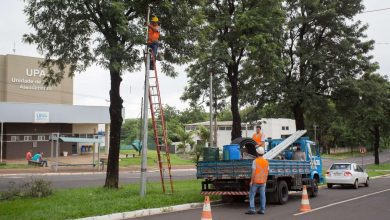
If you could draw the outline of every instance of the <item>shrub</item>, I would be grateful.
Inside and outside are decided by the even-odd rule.
[[[9,185],[7,191],[3,192],[1,192],[0,197],[1,200],[9,200],[13,199],[17,197],[25,198],[29,197],[38,198],[45,197],[51,195],[53,192],[51,186],[51,182],[41,179],[31,179],[31,181],[26,183],[22,183],[21,185],[17,186],[16,186],[15,182],[9,182]]]

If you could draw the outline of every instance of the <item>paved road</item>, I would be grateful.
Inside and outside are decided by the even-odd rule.
[[[333,189],[328,189],[324,188],[320,190],[318,197],[310,199],[311,206],[314,211],[306,214],[295,216],[298,212],[300,204],[301,197],[299,193],[292,194],[288,203],[284,205],[268,205],[264,216],[257,215],[249,216],[244,214],[248,207],[248,203],[232,204],[223,204],[212,207],[213,220],[220,220],[231,219],[235,220],[240,219],[297,219],[336,220],[340,219],[347,220],[366,220],[364,219],[386,220],[390,218],[390,177],[372,180],[369,188],[363,187],[356,190],[351,188],[347,188],[337,187]],[[146,220],[161,220],[182,219],[191,220],[200,219],[201,215],[202,209],[194,209],[192,210],[140,218]]]
[[[54,188],[74,188],[92,186],[103,186],[105,179],[105,173],[98,174],[85,174],[59,175],[47,176],[39,174],[27,175],[20,174],[13,176],[0,176],[0,191],[3,191],[7,189],[10,181],[12,181],[18,184],[30,180],[32,177],[37,178],[42,178],[51,181]],[[140,173],[120,172],[120,184],[133,183],[139,181]],[[174,179],[195,179],[195,171],[186,170],[184,171],[177,170],[173,171],[173,175]],[[361,157],[352,158],[341,160],[323,159],[323,165],[326,170],[332,163],[337,162],[354,162],[361,163]],[[390,161],[390,151],[380,153],[380,162]],[[159,172],[150,172],[149,175],[149,181],[159,181]],[[370,164],[374,163],[374,158],[371,154],[364,156],[364,164]]]
[[[81,174],[59,175],[41,175],[43,174],[25,175],[21,174],[10,176],[0,176],[0,191],[3,191],[7,189],[9,185],[9,182],[14,182],[18,184],[31,180],[31,178],[37,179],[37,178],[46,180],[51,181],[53,188],[76,188],[94,186],[103,186],[106,177],[105,173],[101,173],[97,174]],[[138,183],[140,178],[140,173],[120,172],[120,178],[119,183],[122,184],[134,183]],[[196,171],[192,170],[173,170],[172,174],[174,179],[194,179]],[[160,181],[160,176],[159,172],[148,172],[148,181],[155,182]]]

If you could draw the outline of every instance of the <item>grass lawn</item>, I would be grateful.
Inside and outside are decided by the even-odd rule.
[[[131,155],[135,154],[137,156],[134,158],[122,158],[120,162],[120,167],[125,167],[129,166],[136,165],[140,166],[141,162],[141,158],[135,150],[121,150],[120,153],[123,154],[127,154]],[[170,154],[171,162],[172,166],[177,165],[191,165],[195,164],[192,160],[188,159],[181,158],[181,157],[175,154]],[[148,150],[147,156],[147,160],[148,166],[158,166],[157,152],[153,150]]]
[[[382,164],[376,165],[374,164],[366,166],[365,165],[365,169],[367,169],[367,171],[370,177],[378,176],[388,174],[390,174],[390,163],[384,163]]]
[[[322,154],[321,156],[322,158],[335,159],[345,159],[355,157],[361,157],[361,154],[358,152],[344,152],[346,153],[329,154]],[[373,152],[367,152],[366,155],[370,154],[371,153]]]
[[[83,217],[101,215],[119,212],[130,211],[148,208],[154,208],[193,202],[202,202],[204,198],[200,193],[201,187],[201,180],[187,180],[185,181],[174,181],[175,193],[172,195],[166,195],[162,193],[161,187],[161,183],[149,183],[147,189],[147,194],[146,198],[139,198],[139,185],[127,185],[117,190],[113,190],[101,188],[92,188],[72,189],[56,190],[53,195],[45,198],[35,198],[19,199],[8,201],[0,201],[0,219],[71,219]],[[216,200],[220,197],[212,197],[212,200]]]
[[[26,164],[0,164],[0,169],[24,169],[35,168],[39,168],[38,166],[34,166]]]

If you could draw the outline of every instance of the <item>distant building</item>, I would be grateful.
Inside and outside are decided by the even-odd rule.
[[[283,118],[265,118],[253,123],[241,123],[242,131],[242,137],[251,137],[256,131],[256,126],[261,124],[261,126],[266,138],[270,138],[275,139],[280,138],[284,138],[290,135],[296,131],[295,120],[291,119]],[[218,121],[217,124],[217,139],[216,144],[220,149],[225,145],[230,144],[231,140],[232,121]],[[209,129],[209,121],[203,122],[188,124],[184,127],[187,132],[194,132],[193,139],[195,142],[199,143],[200,139],[195,132],[199,126],[203,126]]]
[[[92,138],[99,130],[99,125],[105,127],[105,133],[109,134],[108,130],[110,121],[109,112],[109,108],[105,106],[79,106],[73,105],[73,79],[67,77],[67,74],[58,86],[45,87],[43,84],[43,78],[46,74],[46,70],[39,67],[39,62],[43,60],[39,58],[14,55],[0,55],[0,143],[2,150],[1,154],[3,159],[9,159],[24,158],[26,151],[31,149],[35,152],[43,152],[47,157],[51,152],[51,143],[48,139],[52,133],[60,133],[61,136],[67,136],[83,138]],[[60,147],[60,153],[67,152],[70,154],[78,154],[87,148],[82,148],[83,144],[77,143],[63,143]],[[108,135],[106,135],[106,143],[108,144]]]

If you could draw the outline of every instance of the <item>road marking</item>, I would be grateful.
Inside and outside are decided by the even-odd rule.
[[[344,203],[345,203],[356,200],[367,197],[378,194],[385,192],[390,191],[390,189],[385,189],[387,190],[383,190],[372,193],[357,197],[346,200],[345,200],[338,202],[330,204],[320,207],[313,209],[310,211],[299,213],[294,214],[294,216],[297,216],[309,213],[323,209],[337,205]]]

